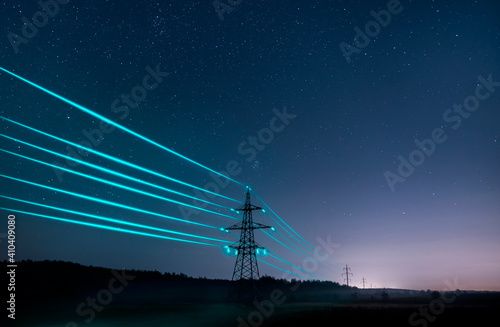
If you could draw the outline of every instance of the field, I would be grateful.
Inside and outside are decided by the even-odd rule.
[[[500,292],[451,291],[441,292],[388,289],[364,289],[349,288],[330,282],[312,282],[300,283],[274,279],[269,277],[261,279],[262,300],[246,306],[227,302],[230,281],[193,278],[182,275],[135,271],[119,272],[102,268],[86,267],[70,263],[53,262],[21,263],[18,284],[22,286],[17,291],[16,326],[54,326],[68,327],[85,326],[170,326],[175,327],[214,326],[254,327],[259,326],[327,326],[342,323],[352,323],[356,326],[376,324],[386,326],[441,326],[486,325],[495,318],[500,308]]]

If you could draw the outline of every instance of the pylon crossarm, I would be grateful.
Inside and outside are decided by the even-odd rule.
[[[271,228],[271,226],[264,225],[259,223],[255,223],[254,221],[253,225],[253,229],[262,229]]]
[[[245,205],[240,207],[234,209],[234,210],[239,211],[249,211],[258,210],[262,210],[262,208],[257,206],[252,205],[248,206]]]
[[[225,228],[225,230],[241,230],[243,228],[241,223]]]

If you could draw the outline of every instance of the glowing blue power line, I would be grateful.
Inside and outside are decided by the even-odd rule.
[[[95,112],[72,101],[63,97],[28,80],[1,67],[0,66],[0,70],[1,70],[15,77],[20,80],[25,82],[43,91],[48,94],[69,104],[84,112],[89,114],[132,135],[136,137],[160,148],[166,151],[190,162],[213,173],[238,184],[243,186],[245,185],[233,179],[207,167],[174,151],[160,144],[125,127]]]
[[[281,232],[277,231],[278,234],[285,240],[301,252],[304,254],[299,253],[280,241],[269,233],[263,230],[263,232],[274,240],[279,243],[285,247],[289,250],[302,257],[306,259],[310,258],[314,260],[319,265],[328,270],[333,271],[332,269],[324,265],[319,261],[308,255],[303,250],[299,248],[284,236]]]
[[[313,277],[320,279],[318,276],[299,267],[277,256],[272,254],[273,253],[269,253],[269,257],[270,256],[284,263],[294,267],[307,274]]]
[[[300,248],[296,245],[294,244],[279,231],[276,232],[282,237],[282,238],[299,251],[303,253],[303,254],[298,253],[265,231],[264,231],[268,236],[272,238],[279,243],[300,256],[306,258],[313,258],[310,256]],[[263,213],[268,216],[277,224],[284,230],[293,238],[298,242],[303,245],[306,249],[310,251],[308,247],[299,240],[270,215],[264,210],[262,210]],[[330,268],[326,266],[318,260],[312,259],[314,260],[321,266],[326,269],[333,271],[332,268]],[[261,201],[264,205],[265,205],[272,211],[262,200],[259,196],[254,193]],[[314,251],[315,250],[311,251],[314,255]],[[286,224],[283,220],[282,221]]]
[[[282,233],[278,231],[277,233],[286,240],[292,245],[307,256],[307,258],[312,258],[311,256],[307,255],[304,251],[299,248],[294,244],[287,239]],[[329,267],[325,265],[321,262],[320,261],[315,259],[316,262],[317,260],[318,265],[322,266],[322,267],[331,271],[333,271],[332,268]],[[318,255],[313,251],[314,256]]]
[[[191,221],[161,214],[121,204],[114,202],[101,199],[72,192],[40,184],[24,180],[1,174],[0,173],[0,177],[1,177],[13,180],[43,188],[62,193],[81,198],[88,200],[105,204],[129,210],[146,214],[160,217],[168,219],[182,222],[199,226],[211,228],[218,229],[218,227]]]
[[[18,154],[0,148],[0,151],[29,160],[35,162],[51,167],[57,168],[79,176],[100,182],[106,184],[120,188],[137,193],[156,198],[161,200],[196,209],[202,211],[217,215],[223,216],[228,218],[235,219],[231,216],[210,210],[195,206],[160,196],[134,188],[126,186],[125,185],[106,180],[96,177],[82,173],[77,172],[67,168],[59,167],[55,165],[42,161],[32,158]]]
[[[270,218],[277,224],[294,239],[301,244],[305,246],[302,242],[298,239],[285,228],[277,221],[270,215],[267,213],[264,214],[266,215]],[[296,245],[292,243],[289,239],[284,236],[281,232],[277,231],[278,234],[283,237],[284,241],[285,240],[294,247],[305,255],[308,256],[310,256],[309,255]],[[308,251],[310,249],[306,247],[305,247]]]
[[[259,197],[256,193],[252,191],[252,192],[261,202],[263,204],[278,218],[293,232],[300,238],[309,245],[310,246],[308,246],[299,240],[294,237],[296,236],[294,236],[287,231],[290,235],[296,239],[296,240],[307,248],[311,251],[314,251],[314,247],[308,242],[303,238],[292,228],[280,217]],[[281,226],[275,219],[270,216],[277,224]],[[282,227],[285,231],[286,231],[286,229]]]
[[[34,202],[11,197],[2,195],[0,195],[1,198],[3,198],[36,206],[47,208],[54,210],[63,212],[82,216],[105,221],[120,224],[146,229],[167,233],[196,238],[226,243],[231,243],[230,241],[222,240],[214,238],[206,237],[198,235],[186,233],[165,229],[155,227],[141,224],[133,223],[125,221],[102,216],[90,214],[82,212],[52,206]]]
[[[299,251],[303,253],[306,257],[309,257],[309,255],[296,245],[292,242],[279,231],[277,231],[277,234],[281,236],[282,238]],[[269,217],[272,219],[272,218],[270,215]],[[284,229],[282,229],[286,231],[288,230]],[[276,223],[280,224],[277,222],[276,222]],[[281,226],[280,226],[280,227],[284,228]],[[292,237],[294,236],[292,235],[291,235]]]
[[[8,208],[0,207],[0,209],[5,210],[10,212],[14,212],[50,219],[70,223],[81,225],[108,230],[126,233],[157,238],[176,241],[195,244],[212,246],[221,247],[218,245],[202,242],[183,239],[154,234],[136,231],[114,227],[103,225],[84,222],[46,215],[29,212]]]
[[[285,247],[289,250],[300,256],[304,258],[308,258],[309,256],[299,249],[301,251],[305,254],[303,254],[299,253],[288,246],[273,236],[269,233],[264,230],[262,230],[266,235],[270,237],[275,241],[279,243]]]
[[[44,132],[2,116],[0,118],[22,127],[43,135],[47,136],[51,138],[72,146],[79,148],[87,152],[90,152],[99,156],[107,159],[135,169],[140,170],[164,179],[189,187],[235,202],[242,204],[244,202],[237,200],[233,199],[217,193],[181,181],[137,165],[112,156],[106,154],[93,149],[89,148],[83,146]],[[218,206],[225,207],[215,203],[192,196],[166,188],[155,186],[166,191],[186,197],[199,201]],[[70,160],[75,161],[73,158]]]

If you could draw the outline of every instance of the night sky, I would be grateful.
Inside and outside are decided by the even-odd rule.
[[[0,2],[0,66],[216,171],[224,171],[259,195],[281,218],[314,247],[329,241],[335,248],[323,266],[311,270],[318,277],[343,283],[342,269],[347,263],[353,272],[351,284],[360,287],[363,276],[370,286],[422,289],[467,289],[500,291],[500,24],[499,1],[233,1],[218,13],[212,1],[58,1],[47,1],[46,14],[36,1]],[[236,257],[225,255],[221,247],[197,245],[82,226],[2,209],[1,233],[6,233],[8,214],[16,214],[16,259],[62,260],[97,266],[177,272],[195,276],[231,279]],[[2,71],[0,75],[1,116],[72,142],[85,144],[96,150],[243,202],[245,186],[209,175],[209,171],[124,132]],[[187,220],[225,228],[238,221],[201,211],[181,211],[180,206],[55,169],[2,151],[0,174]],[[11,198],[142,224],[236,242],[238,238],[220,231],[111,206],[1,177],[0,200],[1,207],[93,223],[97,220],[17,201]],[[201,192],[107,160],[1,119],[1,134],[137,178],[197,197]],[[111,175],[0,136],[1,149],[197,206],[201,204],[188,199]],[[259,231],[254,232],[257,242],[288,262],[304,268],[304,259]],[[265,214],[254,211],[254,221],[272,226],[312,257],[312,253],[288,235]],[[236,209],[241,204],[205,193],[204,199]],[[259,263],[261,275],[283,276],[284,271]],[[280,268],[293,271],[292,266],[268,256],[261,259]],[[6,237],[2,235],[0,258],[7,259]],[[208,209],[237,217],[233,212],[209,204]],[[253,194],[253,204],[264,206]]]

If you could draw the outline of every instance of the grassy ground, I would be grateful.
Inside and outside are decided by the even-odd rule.
[[[398,326],[430,326],[434,327],[449,326],[462,326],[469,325],[474,326],[489,325],[490,319],[495,319],[498,313],[498,306],[472,305],[449,307],[445,307],[444,311],[437,316],[431,315],[431,319],[415,319],[412,325],[409,321],[410,316],[418,311],[421,306],[417,305],[385,304],[362,303],[351,305],[328,303],[297,303],[280,305],[273,308],[266,307],[263,313],[254,307],[246,308],[233,305],[219,304],[203,304],[179,303],[175,304],[155,306],[150,304],[138,305],[112,305],[97,313],[94,319],[88,323],[68,307],[58,306],[58,310],[48,311],[42,307],[31,312],[30,316],[20,322],[19,326],[33,327],[58,326],[64,327],[91,326],[97,327],[106,326],[134,327],[138,326],[193,327],[197,326],[210,327],[214,326],[221,327],[229,326],[236,327],[255,327],[326,326],[341,323],[349,323],[353,326],[374,325],[381,325],[385,327]]]
[[[298,287],[293,283],[267,279],[262,285],[263,303],[246,307],[226,303],[230,283],[223,280],[192,279],[180,276],[163,276],[158,273],[131,271],[126,274],[135,277],[121,287],[109,269],[87,267],[69,263],[53,262],[26,262],[19,270],[17,281],[19,286],[16,290],[16,319],[13,326],[36,327],[118,326],[123,327],[261,327],[328,326],[345,323],[351,326],[381,325],[385,327],[398,326],[440,327],[445,326],[489,326],[491,321],[495,321],[500,310],[500,292],[452,292],[444,294],[421,291],[376,289],[372,290],[351,289],[330,283],[304,283]],[[88,299],[95,301],[99,298],[99,304],[93,309]],[[439,305],[439,299],[444,299],[448,304]],[[425,316],[425,311],[437,313]],[[272,304],[271,298],[278,304]],[[279,296],[273,296],[278,291]]]

